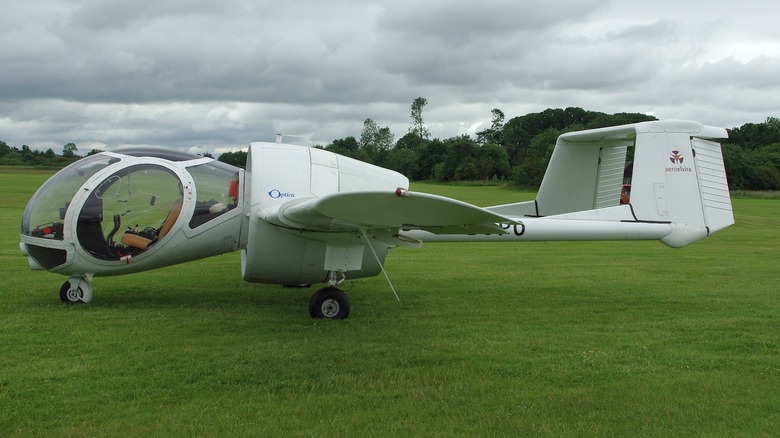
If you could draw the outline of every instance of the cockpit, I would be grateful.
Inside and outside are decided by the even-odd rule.
[[[23,244],[31,259],[43,268],[51,269],[80,257],[96,261],[126,263],[164,244],[175,231],[188,239],[204,233],[229,221],[240,224],[242,170],[209,158],[155,149],[129,149],[115,152],[105,152],[83,158],[54,175],[35,194],[26,207],[21,226]],[[236,244],[239,236],[233,236]]]
[[[165,236],[177,219],[181,212],[183,195],[182,183],[174,172],[162,166],[151,164],[139,164],[119,169],[106,178],[91,192],[82,206],[77,219],[77,239],[83,248],[95,257],[106,260],[118,260],[129,255],[137,255]]]

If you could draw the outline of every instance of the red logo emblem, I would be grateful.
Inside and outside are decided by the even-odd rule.
[[[675,164],[682,164],[684,160],[684,159],[680,152],[676,150],[675,150],[671,152],[670,161]]]

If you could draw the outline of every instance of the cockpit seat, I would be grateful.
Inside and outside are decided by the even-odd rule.
[[[144,250],[148,248],[156,239],[149,238],[136,233],[132,231],[128,231],[123,234],[121,239],[121,243],[129,247],[134,248],[138,250]]]
[[[131,230],[124,233],[120,241],[125,245],[140,250],[144,250],[163,237],[169,232],[178,218],[182,208],[183,202],[183,198],[179,198],[173,205],[170,211],[160,227],[160,228],[151,233],[146,232],[142,233],[135,232]]]

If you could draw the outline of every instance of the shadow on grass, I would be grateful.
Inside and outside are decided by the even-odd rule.
[[[306,312],[311,289],[285,289],[280,286],[276,287],[263,286],[255,288],[245,287],[204,288],[200,287],[189,289],[159,288],[136,286],[113,286],[102,282],[95,285],[94,299],[88,304],[63,305],[75,310],[84,309],[92,310],[116,308],[127,309],[201,309],[265,312],[273,314],[299,313]]]

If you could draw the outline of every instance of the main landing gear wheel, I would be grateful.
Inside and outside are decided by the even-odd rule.
[[[350,310],[350,303],[346,294],[338,288],[332,287],[326,287],[317,291],[311,298],[309,304],[309,310],[312,318],[339,319],[344,319],[348,317]]]
[[[72,304],[78,303],[80,302],[87,303],[91,301],[93,296],[92,288],[90,284],[86,279],[78,277],[71,277],[61,286],[60,293],[60,298],[63,303]]]

